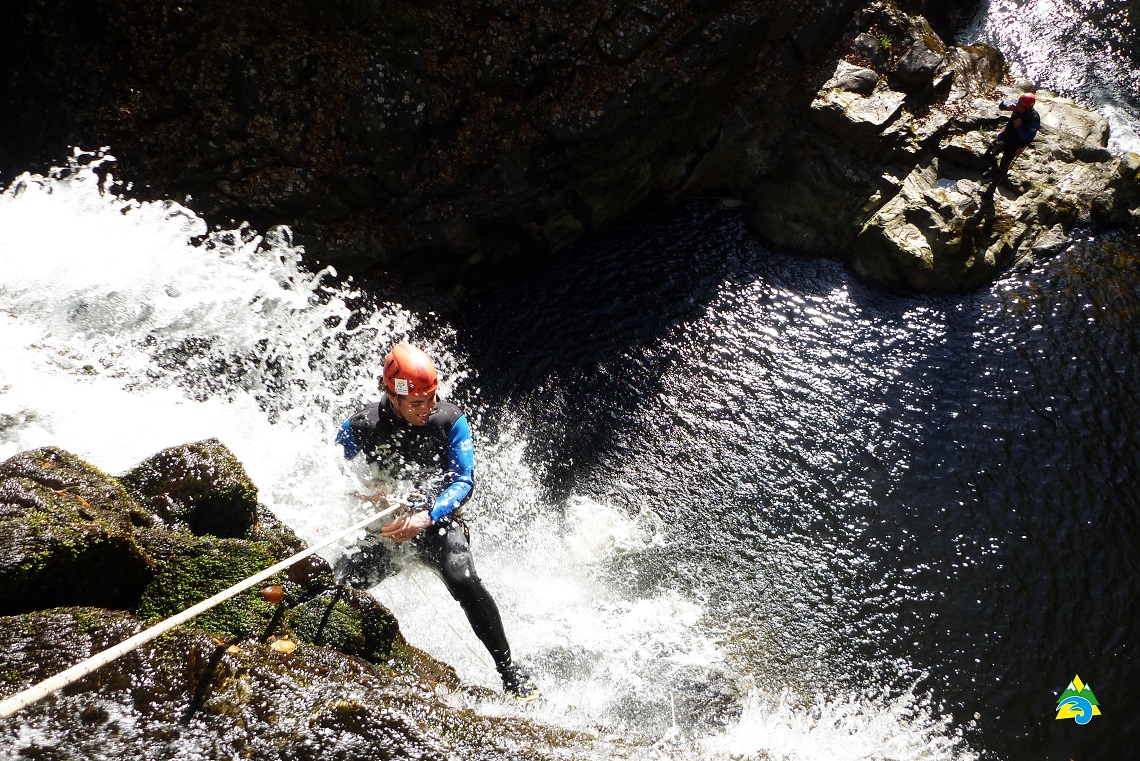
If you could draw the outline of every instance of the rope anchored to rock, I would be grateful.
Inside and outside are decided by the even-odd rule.
[[[0,719],[9,717],[58,690],[77,681],[131,651],[153,640],[187,621],[267,579],[349,535],[406,506],[403,500],[389,499],[397,504],[367,517],[320,543],[294,555],[137,634],[119,644],[100,652],[77,664],[15,695],[0,702]]]

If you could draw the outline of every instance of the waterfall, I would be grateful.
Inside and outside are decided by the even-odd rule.
[[[478,379],[466,366],[454,330],[369,296],[330,269],[308,273],[288,230],[212,229],[186,203],[137,201],[112,175],[113,156],[77,150],[64,166],[44,175],[18,175],[0,195],[0,326],[0,458],[50,444],[74,452],[110,473],[120,473],[164,447],[215,436],[236,453],[259,488],[260,500],[307,541],[327,536],[367,512],[355,495],[363,475],[330,441],[338,423],[376,395],[380,358],[393,341],[411,340],[425,347],[440,365],[444,396],[464,389],[476,434],[479,495],[471,508],[476,563],[499,602],[516,656],[533,667],[546,697],[527,714],[554,725],[661,737],[650,756],[721,758],[779,748],[783,758],[814,758],[823,747],[840,748],[852,733],[863,740],[832,758],[861,758],[859,747],[896,747],[900,758],[957,758],[955,734],[918,695],[833,698],[773,691],[734,671],[709,626],[703,601],[684,589],[641,591],[613,588],[599,568],[637,567],[638,557],[668,543],[668,529],[648,504],[635,516],[597,499],[577,495],[553,506],[540,488],[541,468],[527,464],[526,424],[479,400]],[[456,666],[464,681],[497,688],[497,675],[461,613],[432,573],[413,566],[372,591],[397,614],[408,640]],[[677,716],[677,699],[694,688],[689,700],[719,700],[729,709],[706,728]],[[477,710],[508,715],[518,708],[491,700]],[[480,438],[480,421],[496,418],[495,435]]]

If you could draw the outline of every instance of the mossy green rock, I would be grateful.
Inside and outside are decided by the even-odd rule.
[[[153,623],[181,612],[303,550],[306,544],[256,500],[256,489],[235,456],[216,439],[170,448],[149,458],[118,481],[74,455],[53,447],[21,453],[0,466],[0,615],[26,613],[61,606],[92,606],[129,610],[141,620]],[[195,617],[193,625],[225,641],[263,641],[281,635],[329,646],[401,673],[430,672],[434,683],[458,685],[454,671],[405,643],[393,614],[371,596],[337,584],[327,562],[315,554]],[[259,589],[274,583],[286,589],[286,603],[276,607],[260,597]]]
[[[0,464],[0,615],[63,605],[94,605],[111,608],[130,608],[153,574],[152,563],[134,540],[135,523],[147,520],[129,494],[113,479],[77,457],[59,449],[50,447],[21,453]]]
[[[285,617],[285,625],[296,637],[317,644],[330,646],[340,651],[378,663],[386,662],[391,656],[399,625],[390,612],[369,595],[350,589],[338,588],[307,599],[289,610]]]
[[[234,454],[215,438],[199,442],[168,448],[152,456],[121,477],[121,481],[146,507],[168,523],[187,526],[194,534],[224,537],[244,537],[257,520],[257,490]]]
[[[281,560],[269,543],[237,539],[222,539],[210,537],[197,537],[187,532],[148,531],[140,533],[139,541],[155,561],[157,570],[152,581],[143,592],[135,610],[139,617],[148,620],[160,620],[180,612],[260,572]],[[261,599],[256,590],[249,590],[199,615],[193,625],[218,635],[237,640],[261,636],[275,613],[275,607]],[[265,583],[281,583],[285,577],[281,574]]]

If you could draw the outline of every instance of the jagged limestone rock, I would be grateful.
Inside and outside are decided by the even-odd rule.
[[[852,79],[860,68],[841,61],[813,100],[806,128],[750,197],[750,222],[766,240],[808,254],[845,258],[861,276],[879,285],[928,292],[952,292],[979,286],[1019,260],[1063,251],[1074,228],[1100,220],[1113,224],[1132,224],[1136,216],[1135,172],[1128,157],[1115,158],[1107,151],[1108,125],[1102,117],[1050,92],[1037,93],[1042,125],[1035,142],[1017,158],[1007,176],[988,181],[980,175],[990,164],[984,152],[1009,117],[996,106],[1001,98],[1015,97],[1020,91],[1000,84],[1005,67],[998,52],[987,44],[947,48],[919,23],[896,19],[889,25],[912,49],[930,52],[905,56],[866,94],[852,87],[870,78]],[[852,37],[851,51],[867,48],[867,38]],[[903,69],[914,75],[898,87]]]
[[[834,74],[823,86],[823,91],[840,90],[867,95],[871,95],[879,81],[879,75],[872,69],[854,65],[844,61],[839,61]]]

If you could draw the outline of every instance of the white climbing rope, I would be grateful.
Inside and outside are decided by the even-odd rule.
[[[140,646],[154,639],[241,592],[250,588],[309,556],[351,534],[364,528],[390,513],[405,507],[404,501],[393,498],[389,502],[397,502],[393,506],[371,515],[319,544],[298,553],[248,578],[112,647],[105,650],[15,695],[0,702],[0,718],[8,718],[27,706],[68,685],[73,683]]]

